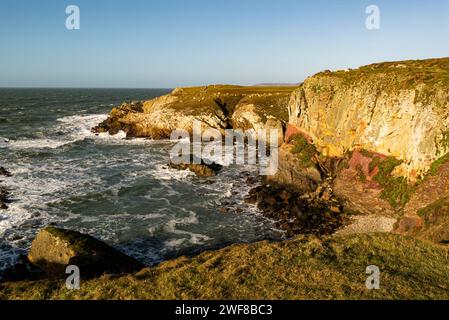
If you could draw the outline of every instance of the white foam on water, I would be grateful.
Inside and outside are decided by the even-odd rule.
[[[127,139],[126,133],[123,131],[119,131],[116,135],[111,135],[107,132],[97,134],[92,132],[91,129],[108,118],[108,114],[95,114],[93,115],[80,115],[68,116],[57,119],[57,123],[53,126],[53,131],[66,133],[64,137],[59,139],[49,138],[29,139],[13,140],[0,144],[0,147],[16,149],[56,149],[66,145],[87,139],[94,139],[97,143],[129,145],[165,144],[172,142],[168,140],[155,140],[144,138],[137,138]]]
[[[5,231],[31,218],[31,213],[20,205],[13,203],[8,205],[8,210],[0,210],[0,237],[4,236]]]
[[[180,181],[184,181],[191,177],[195,176],[195,174],[189,170],[179,170],[171,168],[168,165],[164,164],[159,164],[155,166],[155,167],[150,173],[155,179],[163,181],[176,180]]]
[[[66,137],[59,139],[45,138],[35,139],[11,140],[7,146],[13,149],[43,149],[47,148],[51,149],[55,149],[63,146],[69,144],[89,138],[96,136],[91,132],[91,128],[97,125],[108,118],[106,114],[98,114],[94,115],[82,115],[68,116],[57,119],[53,129],[56,132],[64,132]]]
[[[187,240],[182,238],[180,239],[172,239],[165,241],[164,242],[164,247],[171,249],[174,249],[179,247]]]
[[[142,148],[127,148],[129,153],[118,152],[116,156],[106,157],[95,154],[78,159],[65,157],[65,152],[50,156],[51,161],[25,158],[20,162],[8,164],[8,168],[13,174],[12,178],[3,179],[17,200],[10,205],[10,209],[0,213],[0,236],[8,230],[7,235],[15,235],[23,230],[29,241],[37,230],[28,227],[29,223],[37,222],[43,225],[55,222],[101,238],[112,243],[118,243],[133,233],[128,230],[134,226],[138,226],[139,232],[151,237],[161,236],[164,240],[161,254],[180,248],[187,248],[193,245],[201,245],[214,240],[214,234],[201,234],[203,229],[199,224],[209,225],[211,220],[200,221],[203,209],[207,211],[216,208],[222,198],[231,198],[236,190],[246,190],[248,186],[236,178],[242,170],[254,170],[254,166],[231,166],[212,179],[206,184],[197,182],[192,172],[173,169],[168,166],[170,146],[175,143],[168,140],[126,139],[126,134],[122,132],[112,136],[107,133],[93,134],[90,129],[105,119],[108,115],[77,115],[60,118],[48,131],[59,134],[61,138],[55,138],[11,141],[6,148],[27,149],[34,148],[39,149],[46,148],[55,149],[74,142],[87,139],[96,145],[142,145]],[[137,180],[139,187],[144,179],[155,180],[154,187],[149,185],[147,195],[137,192],[149,205],[148,213],[139,211],[140,214],[117,213],[105,214],[96,208],[95,214],[88,216],[89,212],[77,213],[71,212],[72,205],[76,212],[81,212],[79,205],[85,205],[83,198],[89,193],[99,194],[101,201],[107,200],[114,205],[121,200],[120,196],[122,188],[127,189]],[[149,246],[143,242],[141,248],[126,244],[122,246],[135,256],[156,261],[160,259],[160,248]],[[207,197],[199,197],[195,194],[196,203],[190,207],[195,211],[182,208],[186,205],[178,203],[184,194],[187,187],[198,188],[198,193]],[[105,176],[97,173],[106,169],[113,169],[114,175],[121,177],[112,185],[104,185]],[[225,166],[233,164],[232,154],[224,158],[217,156],[210,159]],[[11,261],[14,255],[0,251],[0,269],[3,262]],[[24,249],[23,242],[5,239],[8,246]],[[228,224],[219,218],[217,223]],[[23,224],[23,229],[12,229]],[[157,204],[153,210],[150,205]],[[35,213],[40,214],[35,220]],[[57,210],[61,206],[66,209]]]
[[[13,149],[46,149],[44,148],[54,149],[58,148],[72,142],[68,141],[63,141],[48,139],[32,139],[28,140],[21,140],[11,141],[9,147]]]
[[[182,240],[178,238],[168,240],[164,242],[164,245],[169,248],[176,248],[183,244],[187,241],[191,244],[198,245],[214,239],[206,235],[191,232],[184,230],[178,229],[178,225],[184,226],[194,224],[199,224],[199,220],[195,212],[189,210],[189,216],[181,218],[173,219],[167,222],[164,227],[164,231],[179,236],[183,236]],[[188,211],[182,208],[180,209],[184,211]],[[154,233],[154,229],[150,231]]]

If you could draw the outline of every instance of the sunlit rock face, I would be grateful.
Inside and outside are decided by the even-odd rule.
[[[354,70],[331,72],[323,72],[309,78],[292,94],[289,106],[289,125],[309,136],[322,154],[331,157],[343,157],[348,151],[363,149],[394,157],[404,162],[395,169],[394,175],[405,176],[411,181],[428,171],[433,162],[449,152],[449,58],[440,59],[374,64]]]
[[[130,137],[146,137],[156,139],[168,139],[175,130],[184,130],[191,134],[193,132],[195,123],[201,123],[201,130],[216,129],[223,133],[228,129],[256,132],[267,129],[266,140],[271,141],[271,132],[277,133],[278,144],[282,143],[285,127],[288,120],[287,105],[294,87],[289,86],[285,87],[272,86],[268,87],[259,86],[247,87],[227,85],[212,85],[203,87],[177,88],[169,94],[147,101],[123,105],[112,110],[107,120],[93,128],[93,132],[108,132],[113,135],[123,130]],[[255,133],[253,137],[259,137]]]

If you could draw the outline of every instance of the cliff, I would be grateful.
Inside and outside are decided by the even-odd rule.
[[[430,168],[432,163],[449,152],[449,58],[433,60],[394,62],[369,65],[356,70],[333,72],[323,72],[309,78],[293,93],[289,105],[289,124],[302,131],[309,136],[322,154],[329,157],[342,157],[349,152],[359,148],[394,157],[402,162],[395,170],[394,174],[404,176],[413,181],[427,172]]]
[[[287,86],[263,86],[249,87],[216,85],[212,86],[175,89],[171,94],[141,103],[125,104],[113,110],[107,120],[96,128],[97,133],[107,131],[112,134],[122,130],[132,137],[168,138],[173,130],[182,128],[192,133],[192,124],[196,119],[204,123],[204,128],[229,129],[276,129],[286,142],[279,150],[279,170],[276,175],[266,179],[268,183],[290,188],[303,193],[317,190],[323,186],[344,203],[346,212],[358,214],[383,216],[391,227],[380,230],[392,230],[393,222],[398,221],[396,229],[402,231],[422,227],[423,221],[418,212],[449,195],[447,160],[449,156],[449,58],[415,61],[388,62],[369,65],[358,69],[332,72],[325,71],[310,77],[297,87]]]
[[[192,133],[194,121],[200,121],[204,126],[203,130],[213,128],[222,131],[226,129],[276,129],[279,133],[280,140],[282,140],[284,129],[288,120],[288,113],[286,107],[294,87],[264,86],[247,87],[226,85],[212,85],[203,87],[177,88],[167,95],[147,101],[130,104],[124,104],[120,107],[112,110],[108,119],[93,130],[97,132],[108,132],[113,135],[122,129],[129,137],[146,137],[156,139],[162,139],[169,138],[171,133],[177,129],[182,129]]]
[[[302,236],[278,243],[263,242],[247,245],[236,245],[214,252],[205,252],[191,259],[183,257],[130,275],[107,275],[83,282],[81,290],[69,291],[57,280],[7,282],[0,284],[0,298],[11,299],[250,299],[385,299],[448,298],[449,188],[449,58],[375,64],[352,70],[332,72],[326,71],[311,77],[297,87],[260,87],[214,86],[175,89],[171,94],[141,103],[125,104],[113,110],[108,119],[94,130],[114,134],[122,130],[132,137],[168,138],[174,129],[184,129],[191,132],[193,121],[200,120],[206,128],[227,129],[245,129],[276,128],[286,136],[279,152],[279,172],[265,179],[273,186],[264,186],[262,192],[252,195],[256,202],[260,198],[290,221],[295,210],[291,202],[311,198],[321,206],[329,203],[335,207],[316,211],[312,216],[299,213],[306,225],[314,218],[319,221],[318,230],[326,214],[338,217],[341,213],[353,218],[352,223],[331,236],[313,237]],[[371,263],[381,268],[383,282],[380,290],[366,290],[364,269]],[[270,190],[277,185],[285,189]]]
[[[391,62],[370,65],[354,70],[332,72],[326,71],[310,77],[293,92],[289,104],[289,123],[285,139],[287,143],[282,146],[280,153],[280,170],[276,176],[267,178],[270,183],[290,186],[303,192],[317,188],[325,179],[331,180],[333,194],[344,202],[346,211],[356,214],[374,215],[379,219],[388,219],[391,231],[394,227],[398,232],[413,233],[424,226],[424,219],[418,213],[449,195],[449,95],[449,58],[418,61]],[[373,226],[367,223],[361,230],[369,230]],[[448,215],[441,214],[440,219],[449,219]]]

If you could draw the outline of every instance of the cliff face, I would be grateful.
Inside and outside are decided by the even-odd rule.
[[[293,185],[297,190],[312,189],[324,179],[331,179],[333,193],[345,203],[346,210],[360,214],[399,218],[396,228],[399,232],[414,233],[424,225],[423,216],[428,217],[423,210],[431,210],[440,199],[449,196],[448,162],[449,158],[449,58],[441,59],[374,64],[355,70],[332,72],[323,72],[309,78],[293,92],[289,104],[289,123],[285,138],[287,143],[281,148],[279,171],[276,176],[267,178],[270,183]],[[310,172],[315,172],[312,179]]]
[[[416,61],[391,62],[370,65],[354,70],[332,72],[326,71],[311,77],[297,87],[261,87],[215,86],[176,89],[171,94],[145,102],[122,106],[113,110],[107,120],[95,129],[100,132],[108,131],[113,134],[123,129],[131,137],[168,138],[174,129],[184,129],[191,133],[194,120],[204,123],[204,128],[229,129],[276,129],[280,135],[279,143],[286,140],[279,152],[279,169],[276,175],[265,178],[269,184],[286,186],[302,193],[326,189],[343,202],[347,211],[370,215],[382,215],[390,219],[400,219],[397,229],[405,232],[416,227],[420,228],[425,221],[417,213],[433,206],[443,197],[449,197],[449,58]]]
[[[231,128],[244,130],[273,129],[278,130],[281,142],[283,135],[283,130],[288,120],[288,113],[286,107],[294,87],[248,87],[215,85],[203,87],[179,88],[167,95],[141,103],[125,104],[118,108],[113,109],[108,119],[95,129],[100,132],[107,131],[114,134],[121,130],[125,131],[130,137],[148,137],[156,139],[169,138],[171,133],[177,129],[182,129],[192,133],[194,121],[199,121],[204,125],[204,129],[211,128],[222,130]]]
[[[333,157],[342,157],[348,152],[358,148],[377,152],[404,161],[395,170],[395,174],[404,176],[413,181],[419,176],[427,172],[434,161],[449,152],[449,58],[421,61],[410,61],[369,65],[356,70],[333,72],[324,72],[307,79],[293,94],[289,106],[289,123],[309,136],[323,155]]]

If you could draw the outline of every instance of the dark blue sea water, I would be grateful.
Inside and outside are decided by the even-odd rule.
[[[170,90],[150,89],[143,90],[119,89],[0,89],[0,137],[9,139],[9,143],[0,143],[0,164],[13,173],[11,178],[0,177],[1,183],[9,188],[15,200],[8,210],[0,210],[0,269],[12,265],[19,255],[26,252],[38,230],[51,223],[67,228],[91,234],[111,244],[149,265],[180,255],[237,242],[249,242],[274,236],[271,223],[260,216],[254,207],[244,204],[243,199],[250,187],[245,182],[242,171],[256,172],[254,167],[229,165],[216,177],[205,180],[197,178],[192,174],[167,168],[172,142],[143,139],[125,140],[123,133],[112,137],[105,133],[98,136],[91,133],[89,129],[105,119],[112,107],[124,101],[144,100],[165,94]],[[221,214],[218,209],[226,202],[243,209],[244,213]]]

